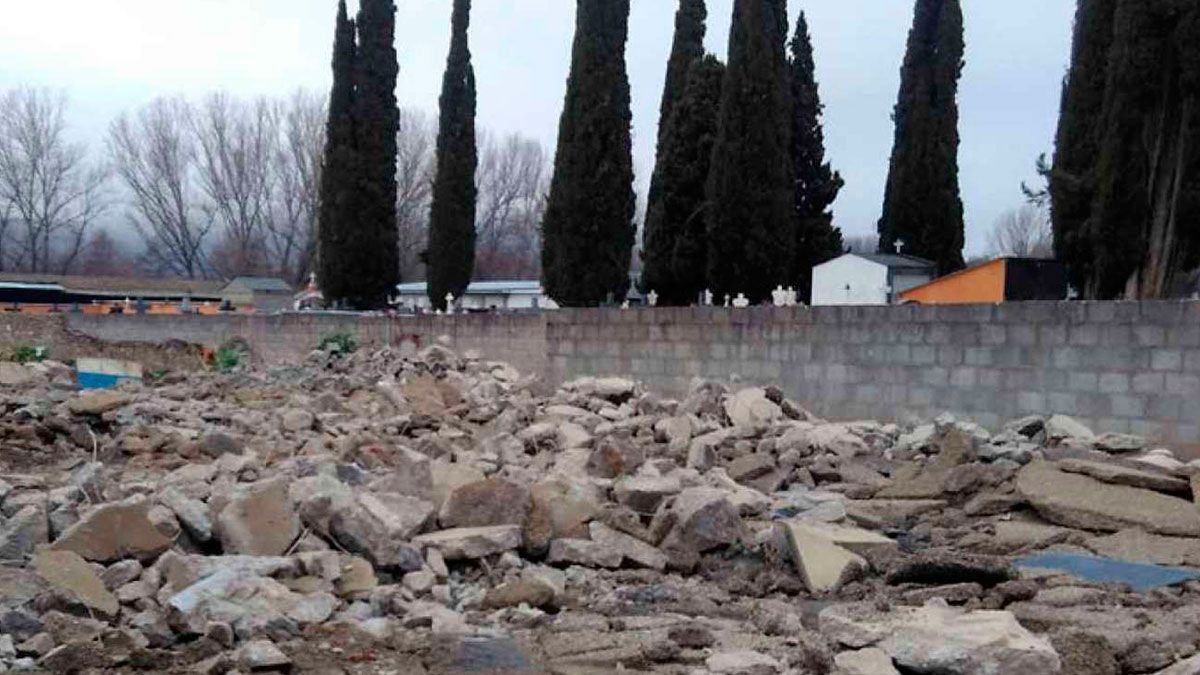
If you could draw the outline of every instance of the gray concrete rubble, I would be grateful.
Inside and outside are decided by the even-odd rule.
[[[1015,419],[995,432],[949,415],[919,424],[821,420],[778,390],[699,381],[681,399],[666,399],[622,377],[582,378],[554,390],[508,366],[438,344],[417,352],[314,353],[303,363],[271,370],[247,365],[229,373],[173,374],[104,391],[77,393],[57,365],[0,364],[0,671],[90,672],[590,673],[896,675],[1200,673],[1200,580],[1187,568],[1200,568],[1200,468],[1135,435],[1098,433],[1062,414]],[[1116,576],[1102,579],[1024,562],[1032,556],[1099,557]]]

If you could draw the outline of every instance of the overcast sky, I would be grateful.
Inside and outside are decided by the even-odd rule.
[[[219,89],[246,96],[287,93],[298,87],[327,91],[336,0],[58,0],[52,3],[9,0],[0,21],[0,88],[21,84],[65,90],[70,95],[72,131],[99,151],[111,117],[163,95],[199,95]],[[960,89],[962,147],[960,161],[969,253],[982,252],[991,225],[1002,212],[1021,203],[1020,181],[1036,179],[1032,166],[1038,154],[1052,149],[1061,83],[1068,63],[1073,5],[1069,0],[965,0],[967,63]],[[912,0],[790,0],[791,17],[805,9],[813,33],[829,157],[848,183],[835,204],[836,224],[850,235],[872,233],[879,215],[893,133],[890,115],[896,97],[906,35],[911,23]],[[553,148],[569,63],[575,4],[569,0],[474,0],[471,40],[479,89],[479,125],[501,132],[518,131],[538,138]],[[639,193],[643,193],[652,167],[658,108],[672,33],[676,0],[633,0],[628,57],[634,112],[634,149]],[[398,0],[397,43],[401,67],[398,94],[401,104],[435,111],[449,37],[450,0]],[[708,48],[724,59],[733,0],[710,0]]]

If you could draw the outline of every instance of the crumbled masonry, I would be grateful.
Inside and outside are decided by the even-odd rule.
[[[0,672],[125,673],[599,673],[865,675],[1200,674],[1200,584],[1190,572],[1158,574],[1145,566],[1103,565],[1109,577],[1135,569],[1139,579],[1092,581],[1077,555],[1179,568],[1200,568],[1200,462],[1186,463],[1134,436],[1097,435],[1074,419],[1051,415],[1015,420],[995,432],[947,415],[917,426],[820,420],[773,387],[740,389],[698,380],[685,398],[670,401],[621,378],[582,378],[552,391],[508,365],[436,344],[415,354],[389,350],[341,355],[317,351],[294,367],[167,376],[106,391],[77,393],[70,368],[54,362],[27,365],[0,393]],[[1076,575],[1024,562],[1068,558]]]

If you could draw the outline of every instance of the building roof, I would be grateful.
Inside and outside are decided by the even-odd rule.
[[[282,279],[270,277],[239,276],[230,281],[228,286],[238,286],[252,291],[265,292],[271,292],[292,293],[294,290],[292,286]]]
[[[890,268],[936,268],[936,264],[931,261],[912,256],[897,254],[873,253],[875,254],[857,253],[851,253],[851,254]]]
[[[543,295],[543,290],[539,281],[533,280],[517,280],[515,281],[494,281],[472,282],[465,291],[465,295]],[[422,282],[400,284],[396,287],[401,295],[423,295],[427,293],[427,282]]]
[[[142,297],[161,297],[192,296],[220,298],[225,282],[181,279],[155,279],[89,276],[54,275],[6,272],[0,274],[0,287],[17,288],[37,287],[54,289],[82,295],[127,296],[131,298]]]

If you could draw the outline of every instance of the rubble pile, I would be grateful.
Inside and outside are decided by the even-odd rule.
[[[927,675],[1200,673],[1200,574],[1200,510],[1192,499],[1200,468],[1129,435],[1101,435],[1062,415],[1015,420],[996,433],[948,415],[925,425],[825,422],[773,388],[738,389],[699,380],[682,400],[667,400],[623,378],[585,378],[549,393],[510,366],[436,345],[412,355],[390,350],[344,354],[316,352],[296,368],[164,376],[110,390],[77,393],[70,368],[58,363],[10,366],[0,396],[0,671],[229,673],[255,671],[440,673],[444,672]]]

